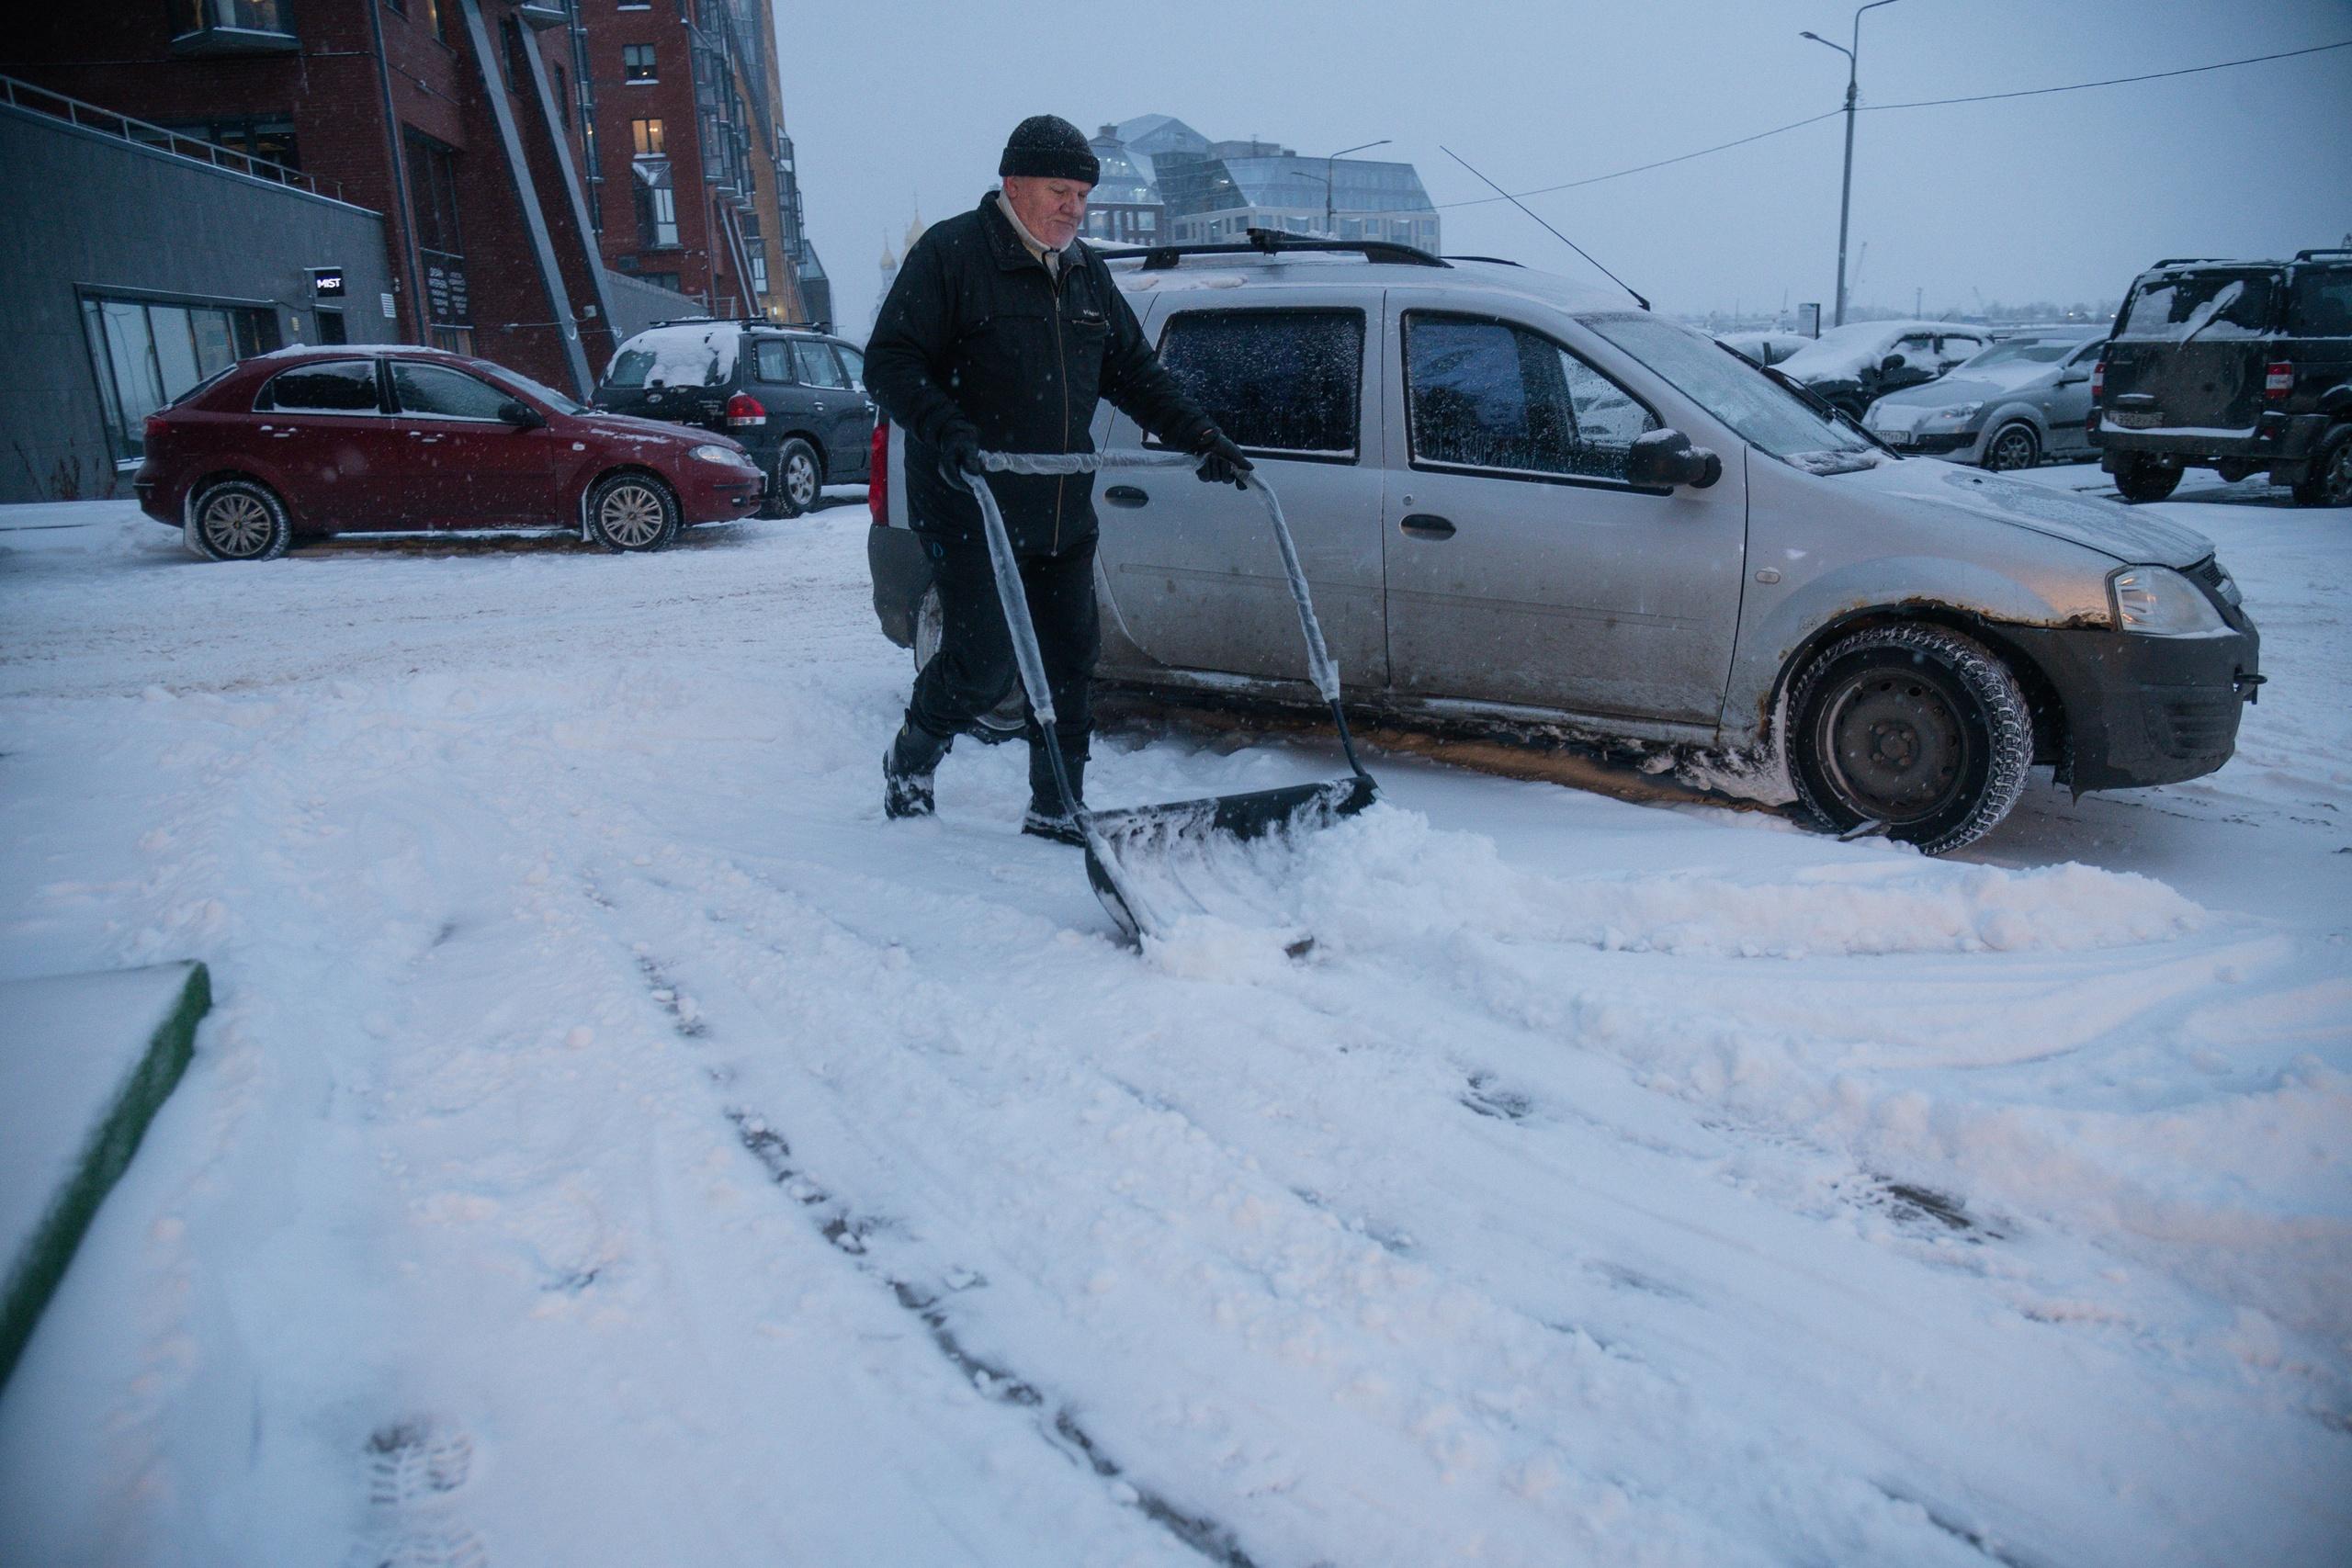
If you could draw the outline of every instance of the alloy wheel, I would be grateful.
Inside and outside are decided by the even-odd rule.
[[[260,551],[270,536],[274,521],[260,499],[248,493],[233,492],[214,497],[205,508],[202,526],[206,539],[224,556],[240,558]]]
[[[807,510],[817,499],[820,485],[816,463],[804,452],[796,451],[788,457],[785,468],[785,488],[796,511]]]
[[[1986,468],[1996,470],[2007,470],[2033,467],[2038,457],[2037,445],[2031,432],[2022,425],[2011,425],[1997,434],[1987,454]]]
[[[662,498],[644,484],[635,483],[616,487],[605,495],[598,513],[598,525],[607,539],[625,548],[640,548],[652,543],[661,534],[667,521]]]

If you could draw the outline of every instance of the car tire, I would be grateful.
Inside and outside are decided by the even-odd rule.
[[[674,541],[681,529],[681,509],[671,489],[657,478],[642,472],[626,471],[606,476],[594,487],[585,502],[589,534],[611,551],[639,554],[662,549]]]
[[[2112,475],[2120,498],[2128,502],[2140,503],[2161,502],[2172,494],[2184,472],[2180,466],[2164,464],[2144,457],[2126,458]]]
[[[1988,470],[2000,471],[2031,468],[2039,464],[2041,455],[2041,441],[2033,427],[2024,420],[2005,423],[1989,438],[1984,450],[1984,467]]]
[[[2339,423],[2324,437],[2311,457],[2304,478],[2295,483],[2292,493],[2296,504],[2304,506],[2352,507],[2352,423]]]
[[[1942,626],[1915,624],[1874,627],[1836,640],[1805,666],[1791,691],[1786,744],[1790,772],[1803,810],[1819,827],[1838,833],[1879,821],[1891,838],[1936,855],[1959,849],[1992,829],[2010,812],[2022,790],[2033,754],[2033,718],[2020,685],[2007,665],[1980,643]]]
[[[796,437],[787,439],[780,447],[771,470],[769,488],[760,513],[765,519],[788,519],[801,515],[815,506],[822,482],[822,467],[814,447],[805,440]]]
[[[992,707],[977,717],[966,732],[983,743],[992,745],[1023,737],[1029,728],[1030,713],[1025,694],[1016,676],[1002,698]],[[911,649],[918,675],[937,652],[944,636],[944,613],[936,585],[926,588],[916,611]]]
[[[291,541],[290,519],[282,502],[268,486],[249,479],[230,479],[210,483],[190,501],[183,537],[190,549],[206,559],[218,561],[270,559],[284,555]]]

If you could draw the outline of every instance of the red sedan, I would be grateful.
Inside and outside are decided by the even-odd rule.
[[[295,537],[346,532],[571,527],[617,551],[659,550],[688,525],[750,516],[758,507],[765,479],[741,446],[726,438],[635,417],[600,412],[503,367],[427,348],[395,345],[342,345],[286,350],[243,361],[144,421],[144,460],[133,481],[144,513],[183,532],[191,548],[212,559],[262,560],[281,554]]]

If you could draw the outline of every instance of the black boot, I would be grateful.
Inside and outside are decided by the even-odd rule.
[[[938,761],[949,749],[953,738],[934,737],[910,721],[904,723],[884,758],[886,818],[896,818],[932,815],[934,809],[933,775]]]
[[[1066,808],[1048,755],[1042,743],[1033,742],[1030,760],[1031,798],[1022,829],[1023,833],[1072,845],[1083,845],[1085,840],[1073,815]],[[1083,778],[1088,755],[1082,750],[1074,756],[1066,751],[1063,759],[1072,802],[1083,804]]]

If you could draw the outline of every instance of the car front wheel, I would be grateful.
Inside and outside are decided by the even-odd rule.
[[[786,519],[799,516],[816,505],[821,484],[821,469],[816,451],[807,441],[797,437],[786,440],[778,450],[762,514],[772,519]]]
[[[2033,736],[2030,706],[2013,673],[1996,656],[1972,639],[1939,626],[1910,625],[1870,628],[1833,642],[1805,667],[1792,690],[1788,711],[1788,760],[1802,807],[1820,827],[1840,832],[1872,823],[1883,824],[1888,836],[1934,855],[1961,848],[1995,828],[2015,806],[2032,760]]]
[[[2292,494],[2298,505],[2352,508],[2352,423],[2339,424],[2323,439],[2310,464],[2306,477],[2295,484]]]
[[[2012,422],[1997,431],[1987,445],[1984,464],[1987,469],[1995,471],[2030,468],[2039,462],[2041,455],[2040,442],[2032,427],[2022,422]]]
[[[2144,457],[2136,457],[2125,460],[2112,475],[2118,491],[2123,501],[2135,503],[2162,502],[2174,492],[2184,470],[2178,466],[2164,464]]]
[[[191,503],[184,531],[184,540],[196,554],[215,561],[270,559],[282,555],[290,544],[290,523],[283,502],[268,487],[252,479],[236,479],[219,481],[205,488]]]
[[[681,525],[678,503],[667,487],[655,478],[640,473],[623,473],[607,476],[594,488],[586,502],[590,533],[609,549],[623,552],[648,552],[662,549],[674,541]]]

